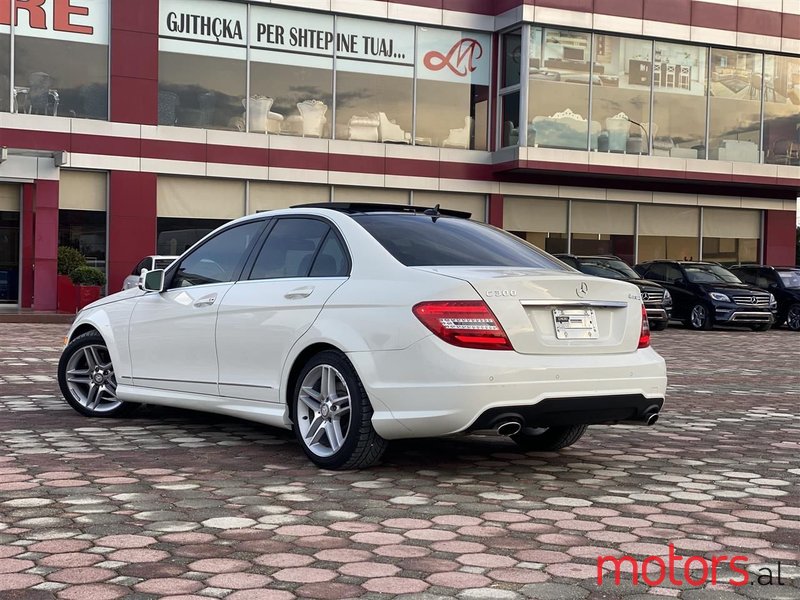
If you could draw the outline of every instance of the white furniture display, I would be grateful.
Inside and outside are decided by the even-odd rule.
[[[536,116],[531,124],[535,134],[531,135],[531,127],[528,131],[528,145],[542,147],[569,149],[586,150],[587,140],[590,140],[590,150],[596,150],[598,146],[598,138],[601,131],[601,125],[596,121],[589,122],[580,115],[568,108],[551,116]]]
[[[745,140],[723,140],[721,146],[718,151],[718,159],[726,161],[738,162],[759,163],[761,158],[761,152],[759,152],[758,145],[753,142]]]
[[[351,117],[348,123],[348,138],[351,140],[376,142],[380,140],[379,131],[380,121],[377,115],[373,114],[363,116],[355,115]]]
[[[469,116],[464,116],[464,128],[450,129],[449,136],[443,142],[443,147],[458,148],[469,149],[470,145],[473,125],[473,118]]]
[[[242,104],[249,110],[249,131],[261,133],[267,132],[268,126],[268,116],[271,108],[274,102],[273,98],[261,96],[252,96],[247,100],[242,100]]]
[[[632,123],[628,117],[623,111],[616,115],[605,119],[605,126],[608,137],[608,152],[626,152]]]
[[[380,111],[379,115],[380,141],[385,142],[393,142],[411,144],[411,134],[405,131],[398,125],[394,122],[390,121],[386,114]]]
[[[296,104],[302,119],[302,133],[303,137],[322,137],[327,120],[325,116],[327,112],[328,108],[326,104],[317,100],[307,100]]]

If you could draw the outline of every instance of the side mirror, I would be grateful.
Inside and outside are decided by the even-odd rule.
[[[686,280],[683,278],[678,278],[674,281],[674,285],[678,286],[683,287],[686,285]]]
[[[155,292],[160,293],[164,290],[165,276],[165,271],[160,269],[149,271],[145,269],[141,273],[138,288],[147,292]]]

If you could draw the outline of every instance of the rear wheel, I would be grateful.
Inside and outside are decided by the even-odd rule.
[[[710,313],[706,305],[702,304],[695,304],[692,308],[689,314],[689,317],[686,321],[686,325],[692,329],[697,330],[710,330],[712,327],[712,322]]]
[[[554,451],[562,449],[572,445],[578,441],[587,430],[588,425],[571,425],[567,426],[534,429],[532,428],[525,428],[519,433],[510,437],[520,448],[526,451]]]
[[[651,331],[662,331],[668,328],[668,321],[652,321],[649,325]]]
[[[79,413],[89,417],[119,417],[129,413],[136,409],[139,405],[122,402],[116,396],[117,384],[114,367],[106,342],[98,332],[90,331],[77,337],[63,350],[58,367],[58,380],[61,391],[68,404]]]
[[[800,331],[800,303],[791,305],[787,313],[786,323],[790,330],[795,331]]]
[[[319,467],[336,470],[364,468],[377,463],[386,449],[387,442],[376,433],[371,422],[373,411],[364,388],[353,367],[343,355],[336,351],[324,351],[313,357],[301,370],[294,388],[293,401],[294,432],[308,457]]]

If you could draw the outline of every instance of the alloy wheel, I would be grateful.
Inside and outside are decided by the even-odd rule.
[[[110,355],[107,346],[100,344],[89,344],[76,349],[67,362],[66,371],[66,381],[69,392],[73,399],[84,408],[94,413],[105,413],[110,412],[120,407],[122,403],[116,396],[117,384]]]
[[[796,304],[791,306],[788,312],[787,317],[787,325],[791,330],[796,331],[800,330],[800,304]]]
[[[696,305],[692,310],[691,315],[691,323],[694,329],[699,329],[703,328],[706,322],[707,318],[707,310],[704,306],[700,305]]]
[[[351,400],[350,391],[342,374],[331,365],[321,364],[311,369],[302,381],[296,403],[296,422],[302,440],[309,450],[315,455],[323,458],[331,456],[339,451],[347,438],[351,422]]]

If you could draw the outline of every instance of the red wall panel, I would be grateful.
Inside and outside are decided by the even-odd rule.
[[[761,10],[740,7],[738,10],[738,31],[780,37],[782,30],[782,14],[774,11]]]
[[[771,265],[780,266],[794,265],[796,258],[795,250],[796,244],[796,213],[792,211],[785,211],[772,210],[765,211],[764,234],[764,262]]]
[[[697,1],[692,1],[691,26],[719,29],[730,31],[736,31],[738,18],[737,7]]]
[[[56,287],[57,273],[58,219],[59,182],[48,180],[36,180],[35,185],[35,192],[34,205],[35,215],[33,245],[33,256],[35,264],[33,275],[33,309],[39,311],[55,311],[57,307],[57,291]]]
[[[668,3],[663,0],[644,0],[643,7],[643,19],[686,25],[691,23],[691,11],[692,4],[691,0],[672,0]]]
[[[109,175],[108,291],[112,293],[120,290],[124,279],[143,257],[154,253],[156,249],[157,187],[157,176],[152,173],[139,173],[112,171]]]
[[[497,227],[503,227],[504,213],[504,196],[500,194],[489,194],[488,219],[488,223]]]
[[[643,0],[594,0],[594,12],[600,14],[641,19],[643,18],[644,7]]]

